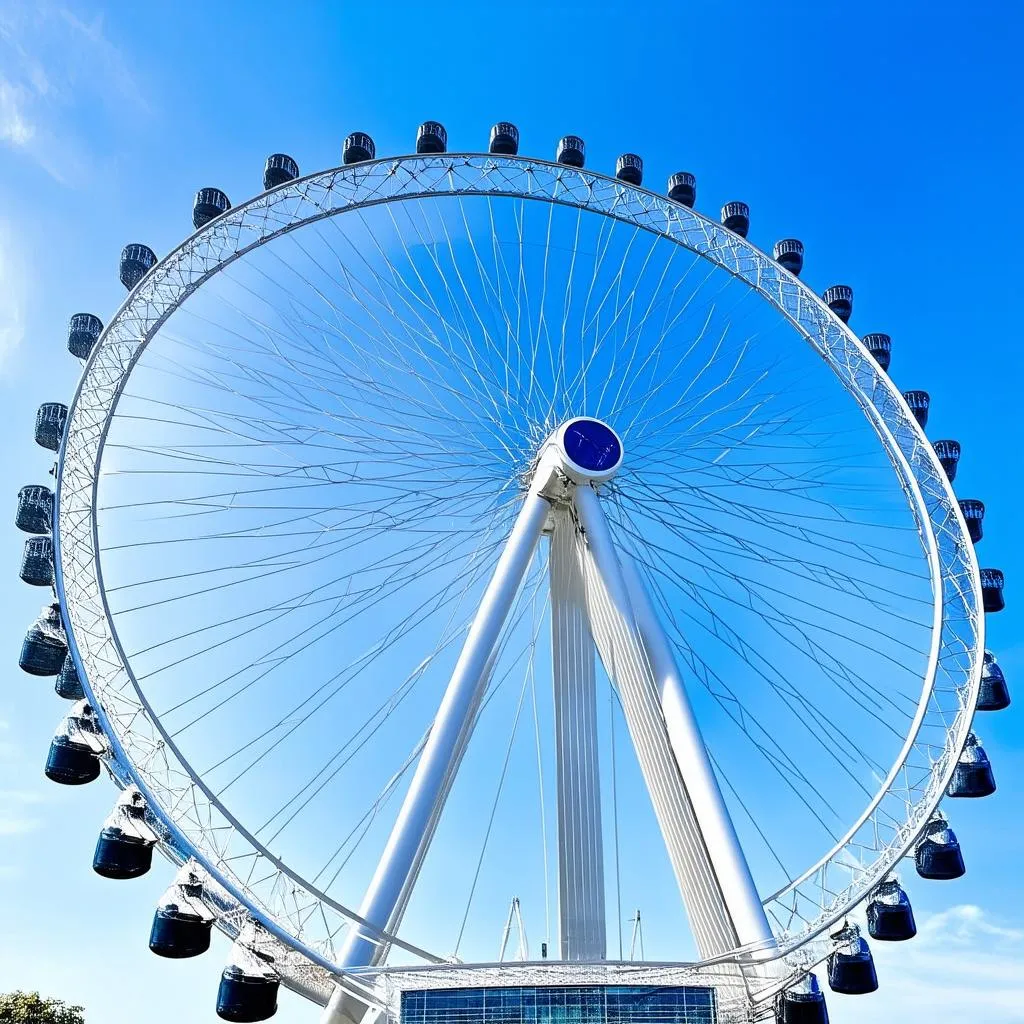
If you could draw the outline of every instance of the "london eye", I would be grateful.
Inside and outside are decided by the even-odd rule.
[[[67,348],[84,366],[75,396],[39,408],[34,439],[56,457],[52,482],[21,488],[15,521],[28,537],[20,577],[47,595],[19,661],[70,703],[50,747],[45,774],[66,786],[110,776],[119,791],[96,844],[95,871],[122,880],[149,872],[156,849],[174,865],[151,925],[149,948],[168,959],[206,953],[214,926],[234,940],[216,1001],[223,1019],[252,1022],[273,1016],[281,983],[321,1005],[327,1024],[396,1014],[414,992],[498,986],[656,986],[713,1008],[718,1021],[827,1022],[825,991],[865,995],[879,986],[870,943],[914,938],[913,887],[962,876],[966,863],[952,824],[956,801],[995,791],[980,717],[1010,704],[1006,680],[985,642],[985,617],[1003,609],[1003,573],[978,561],[985,504],[954,490],[960,443],[926,435],[930,399],[845,283],[815,292],[800,276],[813,257],[795,237],[755,245],[756,213],[738,201],[701,213],[695,176],[682,170],[654,189],[631,152],[605,170],[587,167],[583,139],[564,136],[549,159],[521,155],[516,125],[496,123],[485,151],[450,151],[444,126],[425,121],[409,155],[379,158],[369,134],[348,135],[339,167],[303,176],[290,155],[271,155],[259,194],[236,205],[212,186],[195,194],[192,234],[162,259],[141,242],[125,246],[119,269],[128,297],[105,325],[94,313],[71,316]],[[660,892],[667,935],[655,960],[624,952],[621,910],[641,874]],[[509,962],[493,945],[513,896],[544,918],[544,942]]]

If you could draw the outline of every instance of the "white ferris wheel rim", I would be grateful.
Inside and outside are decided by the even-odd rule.
[[[69,647],[112,744],[112,769],[122,782],[136,782],[148,798],[174,860],[197,859],[237,905],[229,930],[247,913],[296,952],[294,961],[281,966],[286,977],[315,996],[323,996],[322,971],[332,972],[334,935],[359,916],[291,871],[233,818],[180,754],[148,704],[121,647],[105,597],[97,528],[97,483],[108,427],[136,360],[163,323],[204,282],[244,254],[310,222],[383,203],[438,196],[501,196],[564,205],[599,213],[669,239],[749,284],[815,348],[859,405],[885,449],[918,526],[928,562],[935,604],[931,652],[917,713],[897,761],[876,796],[836,846],[789,885],[764,900],[784,953],[798,950],[859,902],[905,855],[938,805],[968,734],[981,673],[984,644],[980,579],[966,524],[936,455],[895,386],[850,331],[809,288],[743,238],[673,200],[591,171],[523,157],[447,154],[390,158],[320,172],[282,185],[226,212],[182,243],[138,284],[107,327],[87,364],[71,407],[59,465],[55,538],[56,584],[69,629]],[[259,888],[243,881],[232,866],[240,844],[266,877]],[[903,806],[902,825],[880,840],[878,818],[887,805]],[[914,753],[931,765],[926,780],[918,786],[902,770]],[[924,723],[943,728],[946,742],[939,754],[920,738]],[[301,922],[316,905],[326,926],[313,936]],[[379,937],[434,961],[440,960],[388,933],[375,929]],[[876,855],[866,866],[861,855],[869,849]]]

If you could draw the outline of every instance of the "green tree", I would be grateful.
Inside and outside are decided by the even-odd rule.
[[[70,1006],[59,1000],[42,998],[38,992],[26,992],[17,991],[0,995],[0,1024],[85,1024],[83,1010],[81,1006]]]

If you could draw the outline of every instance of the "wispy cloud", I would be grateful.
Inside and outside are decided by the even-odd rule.
[[[879,976],[879,992],[870,996],[852,997],[833,996],[828,1000],[832,1024],[862,1024],[866,1020],[884,1019],[914,1021],[933,1019],[969,1020],[973,1024],[1020,1024],[1024,1019],[1024,930],[997,918],[976,905],[963,904],[921,920],[917,938],[902,944],[872,943]]]
[[[65,184],[75,184],[89,165],[89,130],[97,125],[97,112],[117,113],[127,107],[136,115],[146,109],[140,90],[121,53],[105,34],[101,16],[85,22],[67,7],[39,0],[29,3],[0,0],[0,142],[32,159],[54,179]]]
[[[29,276],[13,243],[11,232],[6,224],[0,220],[0,298],[0,374],[11,355],[22,342],[25,332],[25,307]]]
[[[41,796],[30,791],[10,790],[0,790],[0,837],[20,835],[33,831],[41,825],[41,820],[32,813],[32,808],[41,803]]]

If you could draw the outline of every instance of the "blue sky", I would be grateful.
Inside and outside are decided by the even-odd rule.
[[[894,337],[893,377],[904,387],[925,387],[933,396],[932,436],[957,436],[965,447],[956,489],[987,500],[984,561],[1006,569],[1008,611],[993,620],[989,638],[1013,685],[1024,678],[1015,583],[1024,573],[1014,534],[1017,399],[1024,361],[1016,336],[1014,303],[1024,265],[1014,242],[1024,225],[1017,197],[1022,97],[1014,48],[1022,27],[1020,9],[1008,3],[973,8],[865,3],[844,11],[833,5],[711,4],[448,6],[315,4],[179,4],[171,9],[0,2],[0,392],[6,429],[2,465],[12,510],[17,487],[40,478],[45,456],[30,440],[37,404],[71,394],[79,367],[63,350],[67,316],[92,309],[106,320],[124,295],[115,269],[122,244],[141,239],[163,254],[188,231],[193,190],[216,183],[237,202],[257,189],[265,155],[288,151],[306,172],[338,163],[341,139],[356,127],[372,132],[380,154],[408,151],[416,124],[430,116],[447,124],[452,148],[483,148],[490,123],[505,118],[521,125],[523,151],[549,156],[558,137],[571,131],[587,139],[589,166],[611,168],[619,151],[640,152],[653,187],[678,168],[697,173],[700,210],[740,197],[753,208],[752,238],[763,245],[792,234],[807,244],[807,278],[820,287],[841,279],[855,286],[857,331],[884,330]],[[7,919],[0,933],[0,988],[29,987],[87,1005],[90,1021],[173,1020],[211,1020],[219,956],[169,965],[144,948],[152,904],[166,883],[165,869],[135,883],[105,883],[89,870],[95,833],[113,798],[109,786],[65,792],[42,779],[41,762],[61,709],[48,684],[19,674],[14,653],[40,601],[15,579],[22,537],[11,527],[6,545],[10,585],[0,589],[0,619],[10,683],[0,691],[0,883]],[[1019,964],[1024,958],[1024,903],[1010,846],[1020,815],[1024,767],[1016,707],[979,725],[1001,786],[993,799],[953,810],[970,869],[960,882],[912,886],[923,935],[910,946],[877,952],[883,991],[867,1000],[830,1000],[837,1024],[893,1013],[969,1007],[981,1023],[1024,1020]],[[314,1020],[315,1010],[285,995],[279,1020]]]

